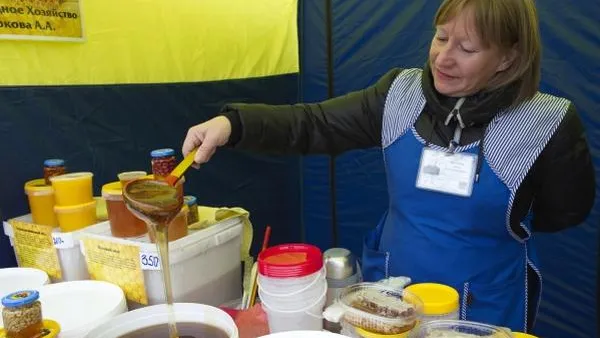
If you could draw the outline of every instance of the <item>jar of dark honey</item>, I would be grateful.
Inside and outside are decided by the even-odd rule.
[[[175,241],[188,235],[188,224],[187,220],[189,209],[185,203],[180,211],[174,219],[167,225],[168,229],[167,237],[169,242]],[[157,242],[152,232],[149,232],[149,237],[152,243]]]
[[[151,160],[152,172],[156,180],[157,179],[163,179],[167,177],[177,165],[177,160],[175,156],[175,150],[168,148],[162,149],[156,149],[151,152]]]
[[[46,185],[51,185],[50,177],[61,175],[66,173],[65,161],[62,159],[48,159],[44,161],[43,175],[46,183]]]
[[[25,290],[12,293],[6,296],[2,300],[2,316],[5,332],[7,337],[16,338],[24,338],[37,337],[41,334],[43,327],[42,305],[39,299],[39,292],[34,290]]]
[[[103,185],[102,190],[102,195],[106,202],[109,223],[112,236],[122,238],[142,236],[148,232],[146,223],[134,215],[126,206],[122,194],[122,187],[121,182],[117,181]]]

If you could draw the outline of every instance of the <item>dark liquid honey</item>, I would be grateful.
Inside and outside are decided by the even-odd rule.
[[[195,323],[178,323],[178,326],[180,334],[179,338],[229,338],[228,333],[221,329],[211,325]],[[117,338],[163,338],[168,336],[168,333],[164,325],[156,325],[129,333]]]
[[[123,194],[124,199],[128,207],[132,212],[137,217],[143,220],[148,224],[150,235],[156,239],[156,244],[159,252],[165,290],[165,296],[169,313],[168,337],[173,338],[184,337],[179,335],[174,316],[168,244],[168,229],[167,225],[173,220],[180,211],[183,205],[183,195],[182,190],[175,187],[172,187],[163,181],[147,179],[142,179],[130,182],[125,186]],[[161,326],[156,327],[162,327],[162,335],[156,335],[150,332],[144,334],[143,337],[164,337],[167,336],[164,332],[165,328]],[[139,335],[128,335],[124,337],[142,337]]]

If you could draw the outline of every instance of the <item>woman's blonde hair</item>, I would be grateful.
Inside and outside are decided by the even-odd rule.
[[[479,37],[486,47],[495,46],[503,52],[510,52],[513,48],[516,52],[515,59],[507,69],[499,73],[491,80],[487,89],[492,90],[514,82],[518,82],[519,90],[514,105],[533,97],[538,90],[540,80],[541,46],[537,13],[534,0],[444,0],[437,12],[434,19],[434,25],[441,25],[450,21],[464,10],[471,10],[474,15],[474,25]]]

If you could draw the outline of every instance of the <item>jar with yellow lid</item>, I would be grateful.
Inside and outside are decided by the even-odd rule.
[[[28,202],[31,213],[33,223],[41,225],[46,225],[56,227],[58,226],[58,220],[54,211],[55,202],[54,191],[52,187],[46,184],[44,178],[36,179],[25,182],[24,189],[28,199]]]
[[[406,290],[411,292],[421,299],[423,303],[422,322],[426,322],[436,320],[459,320],[459,293],[453,288],[446,285],[434,283],[420,283],[410,285],[405,288]]]
[[[134,215],[126,206],[122,194],[122,186],[120,181],[103,184],[102,191],[102,195],[106,202],[108,217],[112,236],[120,238],[135,237],[143,235],[148,232],[146,223]]]

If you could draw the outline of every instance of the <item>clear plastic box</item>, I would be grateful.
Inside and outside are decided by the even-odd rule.
[[[407,332],[414,328],[422,314],[423,303],[418,297],[408,291],[395,289],[378,283],[359,283],[343,289],[333,305],[326,310],[326,318],[329,314],[340,319],[353,326],[373,333],[390,335]]]
[[[415,328],[410,334],[408,338],[478,338],[482,337],[487,338],[513,338],[512,333],[506,329],[486,324],[468,321],[454,320],[439,320],[424,323]]]

